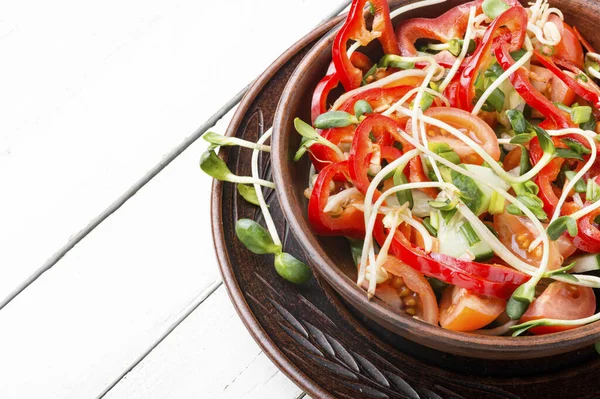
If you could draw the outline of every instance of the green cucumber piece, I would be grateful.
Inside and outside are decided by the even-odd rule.
[[[600,254],[586,254],[571,258],[567,263],[575,262],[575,266],[568,272],[575,273],[583,273],[596,270],[600,270]]]

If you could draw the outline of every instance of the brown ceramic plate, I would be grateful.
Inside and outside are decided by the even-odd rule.
[[[599,385],[596,372],[600,370],[600,360],[592,350],[579,351],[572,354],[532,361],[489,361],[449,355],[416,344],[377,326],[343,301],[318,274],[308,284],[296,286],[283,281],[273,269],[271,257],[255,255],[246,250],[235,237],[235,221],[243,216],[260,220],[260,211],[242,200],[232,184],[214,182],[211,209],[216,253],[227,290],[243,322],[264,351],[284,373],[315,399],[322,398],[366,399],[371,398],[513,398],[598,398]],[[272,65],[253,86],[242,102],[228,130],[229,135],[255,140],[271,123],[277,103],[291,74],[319,37],[333,27],[337,19],[310,34],[294,46]],[[284,239],[285,250],[302,259],[311,259],[298,240],[291,234],[276,196],[271,193],[268,199],[276,224]],[[242,175],[250,173],[250,151],[231,148],[221,154],[233,172]],[[261,173],[264,178],[272,177],[269,156],[261,159]]]
[[[356,270],[346,241],[341,237],[327,238],[314,235],[307,220],[307,201],[303,194],[307,184],[309,161],[306,156],[301,162],[293,163],[292,158],[300,143],[301,136],[296,133],[293,126],[293,118],[298,117],[304,120],[310,120],[310,97],[317,83],[324,74],[331,59],[331,45],[335,32],[331,32],[315,45],[294,71],[282,95],[274,120],[273,150],[274,178],[278,188],[278,195],[291,229],[298,238],[317,270],[342,297],[370,318],[391,331],[428,347],[459,355],[491,359],[523,359],[554,355],[580,349],[600,340],[600,322],[565,332],[541,336],[513,337],[492,337],[449,331],[423,322],[393,310],[378,300],[368,300],[364,291],[356,286]],[[595,36],[595,15],[600,15],[600,3],[581,0],[552,1],[552,6],[563,10],[566,22],[575,23],[585,36],[593,40]],[[395,19],[394,24],[416,15],[427,17],[437,16],[454,6],[465,1],[452,1],[412,11]],[[393,1],[392,9],[409,1]]]

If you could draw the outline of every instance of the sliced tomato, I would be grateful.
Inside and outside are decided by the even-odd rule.
[[[468,112],[460,109],[447,107],[432,107],[427,110],[424,115],[437,119],[461,131],[478,144],[497,162],[500,158],[500,151],[496,135],[490,126],[482,120]],[[426,124],[427,137],[429,142],[440,142],[447,143],[459,156],[462,163],[477,164],[482,164],[483,160],[476,152],[463,141],[450,133],[433,125]],[[412,120],[407,121],[406,131],[411,132],[412,124]]]
[[[591,316],[595,313],[596,305],[596,300],[594,292],[592,288],[573,285],[562,282],[552,282],[539,297],[534,300],[520,320],[521,323],[532,320],[546,318],[564,320],[575,320]],[[546,326],[529,329],[529,332],[536,334],[545,334],[572,329],[578,326]]]
[[[546,68],[534,65],[531,65],[529,71],[529,78],[533,86],[537,90],[548,99],[553,102],[558,102],[569,106],[575,101],[575,92],[568,87],[564,82],[554,75],[551,71]]]
[[[420,273],[404,263],[392,255],[388,255],[387,259],[383,267],[390,273],[401,278],[404,285],[418,296],[417,311],[416,316],[428,323],[437,325],[439,317],[437,302],[435,295],[431,286],[425,277]],[[397,290],[402,288],[399,284],[395,284]]]
[[[519,166],[520,165],[520,161],[522,150],[520,146],[517,146],[508,153],[504,158],[503,162],[503,166],[504,170],[509,171]]]
[[[580,41],[578,40],[577,33],[568,24],[563,22],[557,15],[553,14],[549,17],[548,22],[552,22],[556,25],[561,36],[561,41],[554,48],[553,58],[570,62],[582,69],[584,65],[584,56],[582,47]]]
[[[505,211],[500,214],[494,215],[494,229],[497,231],[499,240],[514,254],[522,260],[533,266],[539,267],[542,256],[543,245],[541,244],[529,252],[529,246],[539,235],[538,231],[530,220],[524,216],[511,215]],[[550,240],[550,249],[548,269],[553,270],[560,268],[563,262],[563,257],[556,242]]]
[[[492,322],[506,310],[506,300],[502,299],[477,295],[463,288],[452,286],[446,288],[443,293],[440,305],[440,325],[445,329],[464,332],[473,331],[484,327]]]

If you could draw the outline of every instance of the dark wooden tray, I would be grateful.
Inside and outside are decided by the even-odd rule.
[[[234,229],[236,220],[245,217],[262,221],[260,210],[241,199],[234,185],[215,181],[213,188],[211,212],[216,253],[227,290],[243,322],[264,351],[284,373],[314,398],[559,398],[600,398],[600,359],[591,348],[565,355],[527,361],[490,361],[454,356],[420,346],[388,332],[368,320],[345,304],[318,275],[305,285],[295,286],[281,279],[274,270],[272,256],[254,255],[244,248],[236,238]],[[228,134],[254,141],[270,126],[280,96],[291,73],[302,58],[321,36],[341,21],[336,18],[308,35],[289,49],[257,80],[242,101],[228,129]],[[269,190],[266,197],[276,224],[282,236],[286,251],[310,263],[289,231],[274,192]],[[249,175],[251,151],[245,149],[231,148],[220,153],[232,171],[240,175]],[[269,154],[260,158],[262,178],[271,179]]]

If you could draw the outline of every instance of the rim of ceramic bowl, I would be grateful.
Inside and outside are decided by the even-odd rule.
[[[506,359],[523,359],[549,356],[576,350],[592,344],[600,339],[600,321],[570,330],[547,335],[518,337],[488,336],[450,331],[437,326],[431,325],[391,309],[378,300],[368,300],[365,290],[360,288],[339,269],[335,265],[328,253],[322,248],[305,217],[305,210],[297,197],[289,178],[293,165],[291,150],[289,144],[289,134],[293,132],[293,119],[296,115],[290,113],[289,109],[295,98],[304,96],[298,91],[315,89],[301,87],[302,81],[314,67],[317,58],[330,49],[336,30],[333,30],[317,43],[304,58],[291,76],[281,97],[274,117],[272,147],[273,176],[277,187],[277,193],[282,209],[292,231],[298,239],[314,267],[341,296],[365,315],[384,327],[406,338],[423,345],[445,352],[472,357]],[[402,0],[394,3],[400,5],[407,4],[408,0]]]

